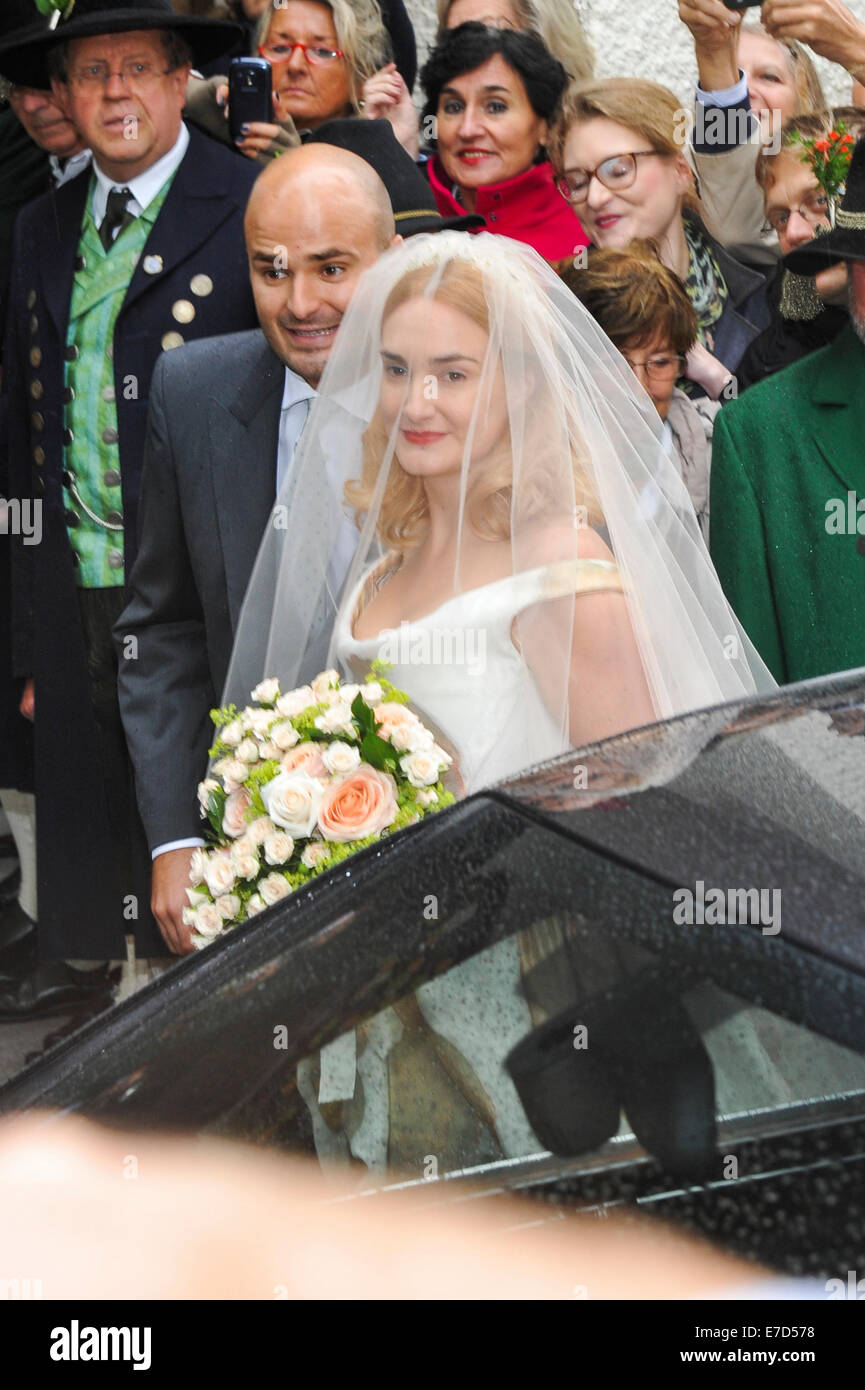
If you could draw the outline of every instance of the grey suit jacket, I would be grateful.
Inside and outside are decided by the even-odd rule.
[[[203,340],[162,355],[152,380],[139,514],[139,552],[129,580],[130,600],[114,631],[119,657],[120,706],[135,774],[139,807],[150,847],[202,834],[195,789],[204,775],[214,731],[208,715],[221,696],[244,595],[275,498],[277,454],[284,368],[259,331]]]

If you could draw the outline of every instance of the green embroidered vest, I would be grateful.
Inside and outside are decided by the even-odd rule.
[[[76,562],[76,579],[79,587],[98,588],[124,585],[124,562],[121,469],[113,360],[113,341],[115,324],[137,264],[170,187],[170,178],[146,209],[118,235],[107,253],[101,244],[91,211],[93,180],[88,197],[78,249],[77,267],[71,299],[66,355],[65,400],[67,496],[67,529]],[[129,387],[137,392],[136,382]]]

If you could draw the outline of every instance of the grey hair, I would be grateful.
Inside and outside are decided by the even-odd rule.
[[[352,105],[358,111],[363,83],[393,57],[389,38],[377,0],[316,0],[331,10],[338,45],[344,54],[348,65]],[[272,0],[258,21],[254,40],[256,48],[264,44],[274,15],[286,9],[291,0]]]
[[[582,81],[592,78],[594,71],[594,56],[572,0],[509,0],[518,21],[518,27],[539,37],[553,56],[561,62],[572,81]],[[446,26],[447,16],[455,0],[437,0],[439,37]]]
[[[193,62],[193,57],[191,49],[185,38],[175,30],[157,30],[162,42],[169,71],[173,71],[180,67]],[[64,84],[68,84],[68,53],[70,40],[65,40],[49,48],[47,55],[48,76]]]

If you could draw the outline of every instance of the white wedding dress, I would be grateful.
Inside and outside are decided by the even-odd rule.
[[[513,621],[530,605],[577,592],[621,589],[615,564],[602,560],[562,561],[509,576],[458,595],[421,618],[361,641],[352,633],[358,614],[388,571],[380,564],[366,571],[337,616],[332,651],[336,660],[363,680],[373,660],[391,658],[388,680],[409,694],[413,708],[434,725],[454,751],[466,795],[561,753],[564,740],[512,638]],[[460,1163],[469,1165],[490,1158],[488,1129],[493,1129],[500,1156],[517,1159],[542,1148],[530,1127],[514,1087],[503,1066],[504,1058],[534,1027],[521,982],[520,942],[512,935],[419,988],[415,994],[425,1036],[447,1052],[447,1065],[462,1069],[465,1088],[489,1120],[485,1150],[460,1149]],[[322,1051],[317,1095],[307,1063],[299,1072],[299,1084],[312,1116],[320,1157],[354,1156],[376,1173],[406,1158],[394,1157],[389,1112],[396,1084],[388,1069],[391,1050],[411,1032],[414,1046],[418,1035],[398,1009],[387,1008],[367,1025],[361,1047],[352,1031]],[[324,1122],[318,1103],[351,1099],[361,1079],[364,1117],[351,1133],[334,1134]],[[443,1151],[441,1108],[437,1119],[430,1115],[427,1140],[420,1145],[432,1156]]]
[[[334,646],[336,659],[363,679],[374,659],[390,659],[389,680],[409,695],[413,708],[436,726],[456,753],[461,780],[467,794],[554,757],[567,748],[567,737],[550,713],[525,662],[513,643],[513,624],[522,612],[535,604],[578,592],[622,589],[615,564],[600,559],[561,562],[515,574],[459,594],[421,618],[359,641],[352,632],[363,597],[370,598],[380,566],[375,566],[364,575],[337,617]]]

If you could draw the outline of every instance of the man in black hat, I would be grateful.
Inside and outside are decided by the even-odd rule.
[[[110,631],[122,609],[136,546],[136,519],[150,379],[159,356],[189,339],[252,327],[257,319],[241,252],[243,211],[257,171],[181,121],[190,60],[214,56],[235,41],[234,26],[177,15],[168,0],[142,0],[117,6],[106,0],[75,0],[52,29],[3,55],[3,72],[18,85],[51,90],[93,152],[93,169],[25,208],[17,220],[4,364],[13,498],[41,508],[41,544],[14,546],[14,659],[16,675],[28,678],[24,709],[35,706],[40,968],[16,987],[0,985],[0,1020],[61,1011],[102,978],[93,966],[137,952],[144,959],[165,954],[149,909],[149,863],[135,805],[116,693],[116,662]]]
[[[182,921],[191,849],[202,841],[196,789],[205,772],[212,731],[208,712],[220,700],[242,601],[278,487],[291,468],[294,450],[342,317],[361,272],[399,235],[477,224],[477,218],[441,219],[428,184],[384,120],[341,119],[320,126],[312,141],[279,157],[261,177],[247,211],[246,230],[250,269],[262,332],[221,338],[180,351],[163,361],[154,379],[142,493],[139,558],[132,576],[130,602],[115,631],[120,660],[120,702],[136,775],[141,812],[154,857],[153,909],[172,951],[189,951],[189,931]],[[131,638],[137,658],[122,659]],[[160,706],[158,691],[169,692]]]
[[[711,489],[711,553],[729,601],[775,677],[785,683],[865,665],[865,341],[865,139],[856,144],[834,229],[788,254],[782,263],[796,274],[813,275],[840,261],[847,262],[850,325],[829,345],[755,386],[724,409],[715,422]]]

